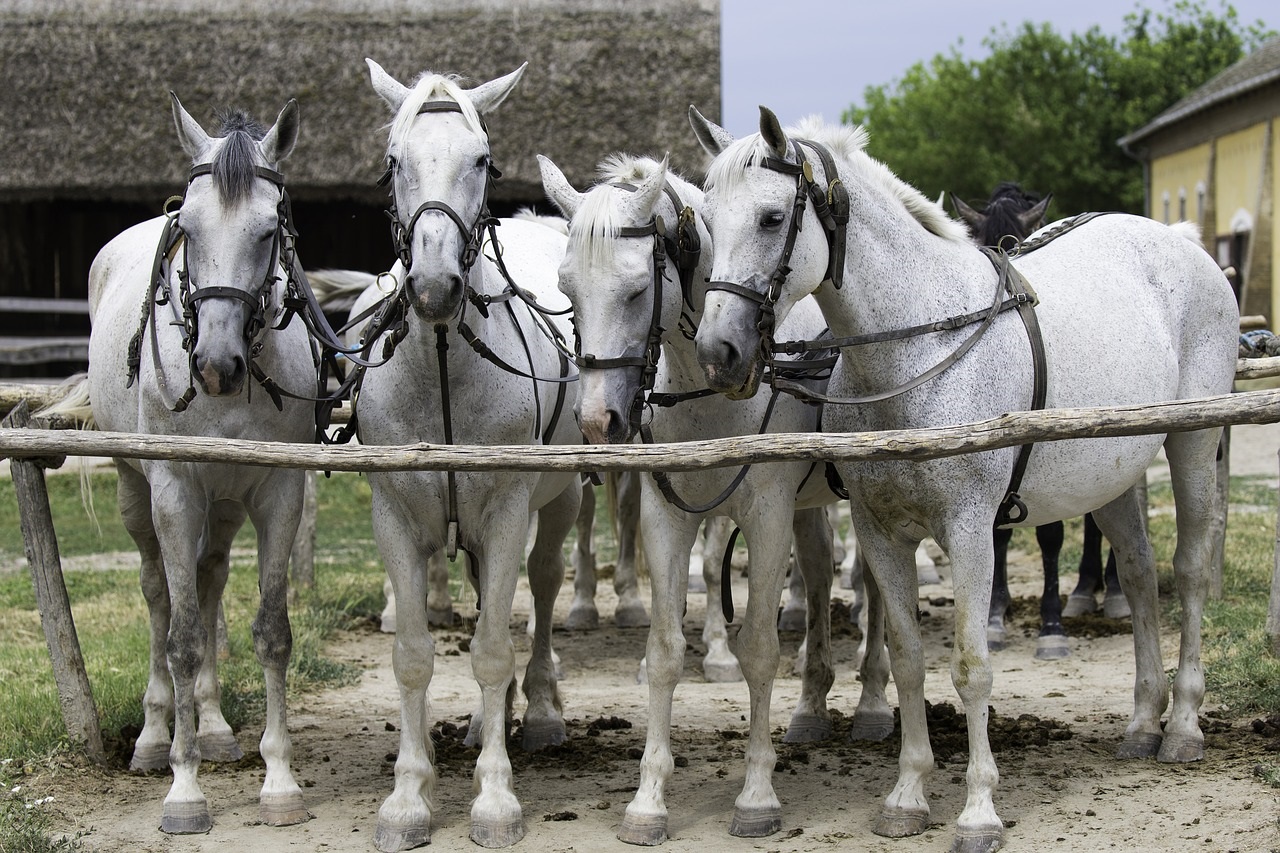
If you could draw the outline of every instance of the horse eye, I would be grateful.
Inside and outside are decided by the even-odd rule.
[[[487,168],[489,161],[489,155],[481,155],[476,159],[475,167],[479,169]]]
[[[775,228],[781,225],[786,217],[779,211],[771,211],[762,215],[760,221],[761,227],[770,228]]]

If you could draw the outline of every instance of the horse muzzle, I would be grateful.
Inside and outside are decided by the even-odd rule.
[[[238,354],[224,356],[220,358],[205,356],[198,353],[193,358],[194,374],[204,393],[211,397],[229,397],[238,395],[243,389],[248,372],[245,358]]]
[[[757,393],[763,374],[763,364],[759,356],[758,340],[745,350],[737,342],[699,330],[696,342],[697,356],[709,388],[735,400],[749,399]]]

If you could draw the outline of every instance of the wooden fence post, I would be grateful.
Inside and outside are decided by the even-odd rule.
[[[43,469],[35,460],[12,457],[10,464],[20,515],[20,521],[36,599],[50,655],[62,713],[70,739],[81,746],[91,759],[101,764],[106,760],[96,708],[74,624],[62,572]],[[18,405],[0,425],[19,428],[28,426],[30,419],[26,401]]]
[[[1270,641],[1270,649],[1273,655],[1280,657],[1280,511],[1277,512],[1276,543],[1273,560],[1273,574],[1270,591],[1268,614],[1265,627],[1265,631]]]
[[[314,556],[316,539],[318,502],[316,476],[316,471],[307,471],[305,477],[304,499],[302,512],[291,555],[291,589],[311,589],[314,585]]]

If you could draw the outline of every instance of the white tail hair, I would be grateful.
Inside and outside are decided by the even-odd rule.
[[[1201,248],[1205,248],[1202,239],[1202,234],[1200,226],[1196,223],[1188,221],[1181,221],[1173,223],[1169,226],[1173,231]]]
[[[569,232],[569,221],[563,217],[538,213],[534,208],[525,206],[518,209],[511,218],[541,224],[567,236]]]

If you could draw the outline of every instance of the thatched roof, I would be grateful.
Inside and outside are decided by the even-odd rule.
[[[1121,146],[1130,147],[1161,131],[1217,106],[1253,93],[1265,87],[1280,83],[1280,36],[1265,42],[1252,52],[1161,113],[1143,127],[1119,140]]]
[[[191,113],[212,128],[214,108],[242,107],[269,125],[289,97],[298,98],[302,119],[301,139],[285,170],[294,197],[383,199],[373,185],[381,170],[388,110],[369,85],[364,57],[373,58],[398,79],[409,84],[424,70],[460,73],[478,82],[510,72],[527,59],[530,65],[517,91],[488,121],[497,161],[505,176],[496,189],[496,198],[541,198],[535,153],[551,155],[575,182],[586,183],[602,155],[618,149],[659,155],[670,150],[675,166],[696,174],[704,161],[685,118],[691,102],[713,117],[720,109],[719,0],[272,0],[0,0],[0,131],[6,154],[0,161],[0,199],[71,198],[152,199],[180,185],[186,164],[173,127],[168,92],[174,90]]]

